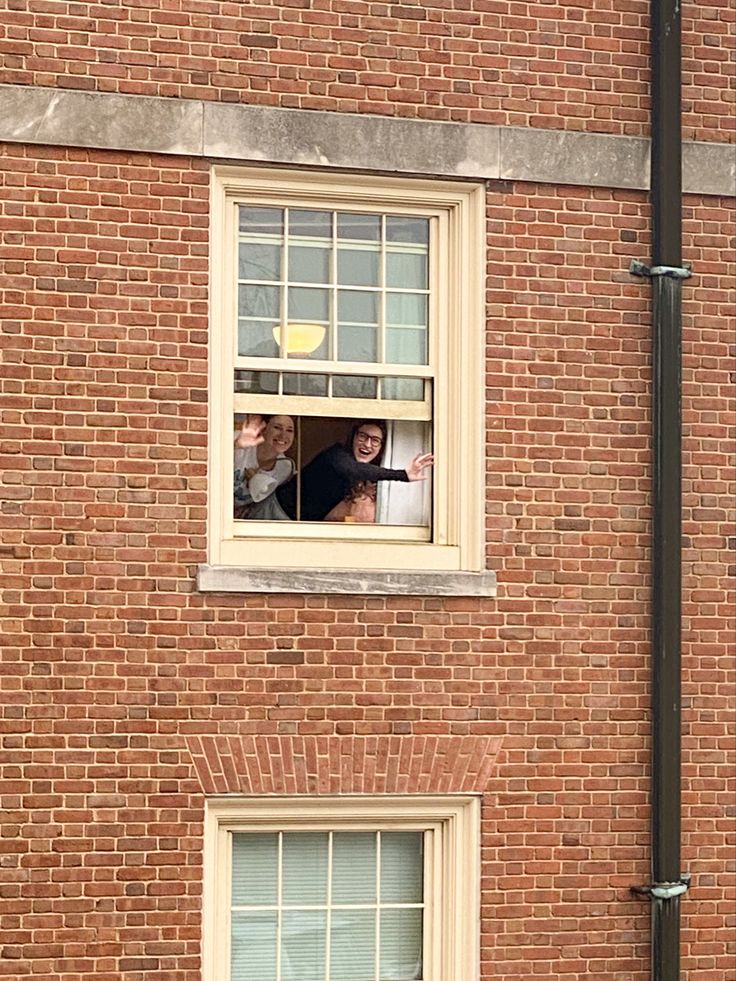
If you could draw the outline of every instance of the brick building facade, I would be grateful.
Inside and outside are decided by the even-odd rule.
[[[0,977],[71,981],[215,981],[216,902],[207,892],[206,810],[210,802],[335,801],[479,800],[480,927],[471,954],[437,954],[436,981],[490,980],[643,981],[648,977],[649,909],[629,888],[649,881],[651,414],[651,312],[648,288],[627,273],[631,258],[647,260],[651,241],[647,180],[649,100],[648,3],[533,5],[497,0],[216,2],[212,0],[0,0],[2,420],[2,833],[0,849]],[[484,375],[483,564],[449,571],[261,570],[216,567],[210,552],[212,351],[212,168],[250,170],[298,174],[378,175],[485,188]],[[734,941],[733,572],[734,306],[733,8],[717,1],[688,5],[683,19],[684,256],[695,272],[683,291],[683,865],[694,881],[682,905],[683,970],[689,981],[734,981]]]

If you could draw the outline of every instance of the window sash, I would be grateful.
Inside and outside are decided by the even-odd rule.
[[[258,843],[254,841],[255,850],[241,855],[238,864],[242,872],[246,872],[248,859],[252,858],[261,874],[261,883],[270,881],[273,901],[253,904],[238,902],[235,878],[231,884],[230,921],[228,933],[232,945],[237,920],[247,919],[247,915],[276,913],[276,932],[269,944],[271,957],[264,947],[251,949],[253,957],[273,965],[275,981],[283,981],[290,972],[283,969],[282,954],[289,921],[300,914],[315,913],[323,925],[321,960],[324,966],[322,975],[310,975],[310,981],[332,981],[332,969],[335,959],[346,953],[337,933],[335,922],[341,913],[372,913],[373,917],[363,917],[364,927],[372,937],[371,975],[365,975],[366,981],[379,981],[383,975],[382,964],[389,953],[392,934],[390,925],[395,913],[415,910],[420,916],[421,949],[416,952],[424,965],[424,956],[426,867],[432,831],[400,832],[397,840],[396,829],[380,829],[362,833],[374,842],[369,854],[374,876],[372,902],[337,902],[334,897],[342,881],[335,876],[338,837],[349,830],[337,828],[320,834],[324,840],[315,856],[320,858],[316,880],[309,875],[309,865],[295,868],[293,863],[310,832],[299,829],[272,831],[269,836],[275,839],[276,853],[272,855],[273,841],[260,841],[266,851],[259,854]],[[404,861],[412,859],[413,842],[401,840],[402,834],[421,837],[423,843],[417,895],[411,901],[391,893],[390,885],[396,875],[401,876]],[[248,831],[229,831],[228,842],[231,869],[234,865],[235,843],[247,846]],[[308,896],[315,885],[322,898],[320,902],[299,901],[299,894]],[[388,880],[388,892],[384,878],[387,872],[393,873]],[[350,877],[353,870],[349,867],[343,870]],[[423,967],[418,981],[426,977]],[[288,859],[287,844],[293,857]],[[389,869],[386,861],[394,862]],[[355,943],[361,939],[356,933]],[[266,864],[258,863],[262,857]]]
[[[365,362],[369,364],[383,363],[388,341],[388,332],[408,325],[392,324],[388,315],[389,298],[404,295],[423,297],[427,300],[426,321],[422,324],[427,344],[427,363],[431,362],[433,324],[432,289],[433,256],[436,246],[437,215],[396,203],[392,208],[366,204],[356,208],[357,202],[309,202],[278,199],[264,200],[259,196],[256,200],[248,197],[232,201],[230,225],[237,247],[234,251],[234,300],[236,323],[263,320],[255,316],[238,317],[240,286],[266,287],[279,292],[279,316],[264,318],[279,328],[280,339],[278,361],[287,362],[291,360],[285,345],[291,289],[317,289],[329,294],[332,314],[317,320],[326,327],[328,345],[334,353],[338,350],[339,324],[338,302],[341,291],[371,294],[377,297],[376,360]],[[281,250],[279,276],[265,279],[240,275],[240,245],[246,244],[278,246]],[[378,262],[378,283],[370,285],[340,281],[340,255],[350,251],[376,255]],[[298,279],[291,274],[291,247],[329,250],[329,268],[325,275],[315,280]],[[273,207],[282,212],[283,219],[280,233],[255,233],[241,230],[239,216],[240,206]],[[418,255],[424,258],[426,286],[416,286],[409,283],[389,284],[389,261],[390,257]],[[330,235],[313,237],[290,233],[289,214],[306,208],[330,213]],[[428,223],[428,240],[426,244],[393,242],[387,235],[387,222],[391,217],[420,218]],[[338,214],[364,214],[377,218],[380,226],[377,240],[340,238],[338,231]],[[238,353],[237,329],[233,341],[233,357],[255,357]],[[336,358],[330,362],[340,364]]]
[[[439,344],[438,340],[440,296],[443,291],[437,254],[443,233],[444,221],[429,209],[425,213],[394,207],[390,213],[426,217],[429,221],[429,236],[427,262],[427,290],[385,286],[385,269],[383,287],[350,287],[337,284],[302,284],[280,280],[266,282],[239,279],[238,250],[232,248],[229,269],[231,287],[230,314],[227,320],[228,341],[224,348],[231,351],[233,369],[267,372],[317,373],[331,375],[352,374],[381,377],[414,377],[431,380],[437,377],[436,361]],[[376,360],[356,361],[291,356],[284,350],[288,317],[288,288],[293,286],[329,289],[334,292],[333,303],[335,307],[331,321],[326,325],[332,350],[337,351],[338,317],[336,311],[337,295],[340,288],[376,294],[380,299]],[[238,353],[238,327],[240,323],[260,318],[240,318],[238,307],[238,288],[241,283],[279,288],[280,292],[280,350],[284,352],[274,357],[263,357]],[[426,364],[391,362],[384,360],[389,331],[412,330],[412,326],[392,325],[387,322],[385,306],[388,295],[400,295],[408,292],[423,296],[427,298],[426,341]],[[245,197],[230,201],[226,224],[226,232],[231,241],[239,241],[238,210]],[[374,400],[365,399],[358,415]],[[324,210],[336,211],[340,209],[327,203]],[[258,198],[247,202],[260,206],[263,202]],[[381,216],[383,222],[386,216],[386,208]],[[255,393],[253,397],[256,402],[260,397]],[[381,259],[385,266],[385,254]],[[352,414],[346,410],[343,415]]]

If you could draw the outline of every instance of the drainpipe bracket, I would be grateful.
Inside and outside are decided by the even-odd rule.
[[[649,895],[656,899],[671,899],[682,895],[688,891],[691,881],[691,875],[688,873],[683,873],[679,882],[661,882],[655,883],[645,886],[632,886],[631,891],[636,894],[643,895]]]
[[[692,270],[690,266],[674,266],[662,265],[650,267],[643,263],[637,260],[632,260],[629,269],[630,274],[638,277],[649,278],[660,276],[666,276],[677,279],[686,279],[692,277]]]

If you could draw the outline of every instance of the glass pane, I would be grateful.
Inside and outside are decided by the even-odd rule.
[[[277,245],[265,244],[245,241],[239,244],[239,279],[279,281],[281,277],[281,247]]]
[[[240,231],[251,234],[283,235],[283,210],[275,208],[239,206],[239,225]]]
[[[331,931],[331,981],[373,981],[375,974],[375,940],[376,914],[374,910],[336,910],[332,912]]]
[[[419,903],[423,901],[423,835],[417,832],[386,832],[381,834],[381,902],[386,903]]]
[[[386,285],[390,287],[396,287],[408,289],[427,289],[427,255],[409,252],[396,252],[388,251],[386,258]]]
[[[342,832],[333,834],[332,897],[333,903],[339,905],[357,903],[366,904],[376,902],[376,837],[375,833],[349,832]]]
[[[250,285],[240,284],[238,292],[238,312],[240,317],[251,317],[274,320],[280,320],[280,303],[281,291],[280,287]]]
[[[377,397],[377,378],[358,376],[333,376],[332,393],[335,398],[360,398],[373,399]]]
[[[379,215],[354,214],[341,213],[337,214],[337,235],[339,239],[363,240],[376,242],[380,241],[380,232],[381,220]]]
[[[381,981],[413,981],[422,977],[422,921],[423,917],[421,909],[388,909],[380,911],[380,973]]]
[[[341,290],[338,294],[338,323],[367,324],[376,325],[378,320],[378,294],[371,292]]]
[[[231,933],[231,981],[276,981],[277,917],[276,911],[261,911],[257,912],[236,912],[232,914]]]
[[[278,835],[274,833],[244,834],[233,834],[232,843],[232,906],[274,905],[277,899],[278,852]]]
[[[279,328],[279,321],[240,320],[238,324],[238,354],[242,356],[278,357],[279,351],[277,342],[274,335],[274,330]]]
[[[290,321],[302,321],[327,323],[329,319],[329,290],[304,287],[289,287],[288,317]]]
[[[401,328],[397,329],[388,328],[386,332],[386,350],[385,355],[387,363],[420,365],[427,363],[426,337],[426,331],[422,329]]]
[[[331,282],[330,269],[330,249],[326,247],[291,245],[289,249],[289,263],[288,276],[290,282],[311,282],[325,284]]]
[[[234,371],[234,393],[277,394],[278,390],[279,374],[274,372],[249,371],[238,369]]]
[[[326,375],[300,373],[290,374],[284,374],[283,385],[283,394],[292,395],[327,396],[328,392],[328,379]]]
[[[429,220],[425,218],[418,218],[406,216],[386,216],[386,238],[388,242],[424,244],[428,244],[429,238]]]
[[[293,237],[305,236],[310,237],[332,238],[332,212],[293,209],[289,213],[289,234]]]
[[[322,981],[325,971],[326,913],[322,911],[284,911],[282,921],[281,954],[281,981]]]
[[[408,293],[389,293],[386,298],[386,316],[387,324],[391,325],[422,326],[426,326],[427,320],[427,298],[425,294]]]
[[[363,327],[341,326],[338,333],[338,360],[346,361],[377,362],[377,329],[370,327]]]
[[[361,249],[350,249],[342,248],[338,250],[337,280],[339,285],[372,286],[377,286],[379,281],[379,250],[369,247]],[[398,285],[413,285],[402,283]]]
[[[286,833],[283,837],[283,905],[313,905],[326,903],[327,890],[328,838],[327,833]]]
[[[424,387],[425,383],[423,379],[415,378],[388,377],[382,381],[382,398],[392,400],[423,401],[424,397]]]

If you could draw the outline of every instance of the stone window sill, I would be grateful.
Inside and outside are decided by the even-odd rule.
[[[496,577],[494,572],[452,572],[378,571],[354,569],[316,569],[260,568],[200,565],[197,574],[197,588],[201,592],[284,593],[305,593],[375,595],[454,596],[482,596],[491,597],[496,595]]]

